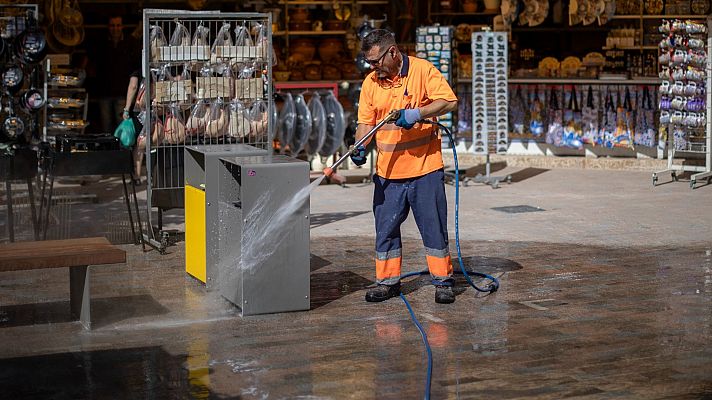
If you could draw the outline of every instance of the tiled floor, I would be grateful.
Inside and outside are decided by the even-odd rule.
[[[402,289],[428,334],[434,357],[432,398],[708,398],[712,396],[712,208],[710,186],[691,191],[685,182],[651,188],[649,172],[549,170],[535,174],[520,172],[522,179],[496,190],[479,185],[461,188],[460,224],[461,248],[466,267],[499,277],[502,289],[488,297],[477,293],[458,277],[457,300],[452,306],[433,303],[434,290],[426,278],[407,281]],[[31,271],[4,273],[0,277],[0,383],[6,398],[240,398],[244,399],[417,398],[423,395],[426,368],[422,341],[400,298],[377,304],[364,303],[363,295],[373,278],[373,242],[370,185],[353,184],[346,187],[320,186],[311,198],[311,311],[241,318],[235,307],[184,274],[183,242],[169,249],[169,254],[142,253],[139,246],[126,245],[128,264],[93,268],[92,287],[95,330],[88,332],[69,320],[67,271]],[[105,206],[120,211],[121,196],[110,196],[96,204],[72,205],[71,219],[89,218],[84,229],[75,224],[72,234],[107,231]],[[404,226],[404,272],[422,269],[426,257],[411,219]],[[538,207],[545,211],[508,214],[491,208],[523,205]],[[98,187],[115,194],[113,182]],[[500,172],[516,174],[523,169],[509,169]],[[455,190],[447,188],[452,202]]]

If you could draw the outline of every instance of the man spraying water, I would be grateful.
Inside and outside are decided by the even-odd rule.
[[[452,290],[452,268],[447,235],[447,203],[444,186],[444,168],[441,151],[441,141],[436,126],[417,122],[422,119],[435,117],[457,110],[457,98],[440,72],[428,61],[408,56],[398,50],[393,32],[376,28],[362,39],[362,50],[373,71],[364,79],[359,101],[357,141],[368,135],[382,121],[398,116],[393,123],[380,124],[376,138],[378,157],[376,173],[373,178],[375,184],[373,202],[376,230],[376,275],[378,286],[367,291],[365,298],[370,302],[384,301],[399,294],[402,257],[402,248],[400,227],[412,210],[425,247],[428,267],[436,290],[435,301],[439,303],[452,303],[456,299]],[[364,165],[369,139],[357,146],[351,155],[351,160],[358,165]]]

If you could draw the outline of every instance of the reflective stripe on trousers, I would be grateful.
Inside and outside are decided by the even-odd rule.
[[[441,169],[419,177],[404,179],[386,179],[374,174],[374,197],[373,206],[376,228],[376,276],[378,283],[391,285],[397,283],[401,274],[402,248],[400,226],[406,220],[411,208],[425,247],[427,264],[433,279],[446,281],[452,278],[452,268],[448,246],[447,229],[447,203],[444,186],[444,173]]]

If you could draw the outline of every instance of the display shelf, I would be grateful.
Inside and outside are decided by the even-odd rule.
[[[609,85],[613,84],[646,85],[656,85],[661,83],[660,78],[652,78],[618,79],[594,79],[572,78],[509,78],[508,81],[511,84],[550,84],[573,85],[586,84]],[[471,83],[471,78],[466,81]],[[463,80],[458,80],[463,82]]]
[[[494,16],[500,13],[497,11],[483,11],[481,12],[468,13],[466,12],[431,12],[429,16],[448,16],[452,17],[461,16],[466,17],[489,16]]]
[[[642,19],[704,19],[708,16],[704,15],[642,15]]]
[[[336,2],[328,0],[280,0],[279,3],[281,5],[322,5],[331,6]],[[360,5],[386,5],[390,3],[387,1],[379,0],[363,0],[356,2]]]
[[[571,26],[549,27],[519,27],[513,26],[511,31],[514,33],[544,32],[588,32],[604,32],[609,30],[609,27],[605,26]]]
[[[646,45],[642,46],[630,46],[602,47],[602,50],[616,50],[614,49],[621,50],[656,50],[660,47],[653,45]]]
[[[343,82],[352,83],[359,83],[363,82],[363,79],[337,79],[333,80],[312,80],[290,81],[280,81],[274,80],[275,84],[281,84],[283,83],[309,85],[312,84],[334,84],[334,83],[338,84]]]
[[[286,30],[288,31],[278,31],[274,33],[274,36],[283,36],[287,35],[302,36],[312,36],[335,35],[345,35],[347,31],[343,30],[327,31],[292,31]]]
[[[646,19],[650,20],[659,19],[702,19],[706,18],[706,15],[651,15],[645,14],[641,15],[637,14],[633,14],[631,15],[615,15],[611,17],[611,20],[625,20]]]
[[[283,82],[275,82],[274,86],[277,91],[281,90],[302,89],[306,90],[311,89],[327,89],[333,91],[334,95],[338,97],[338,86],[336,81],[287,81]]]

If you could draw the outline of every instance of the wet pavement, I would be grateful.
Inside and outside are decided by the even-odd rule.
[[[478,294],[458,276],[457,299],[453,305],[434,304],[434,290],[426,278],[411,278],[402,288],[427,332],[434,355],[432,398],[604,398],[691,399],[712,398],[712,209],[709,187],[690,191],[685,184],[649,188],[648,173],[593,171],[549,170],[495,190],[485,186],[463,187],[460,215],[461,249],[466,267],[499,277],[502,289],[491,295]],[[92,301],[95,330],[87,331],[69,320],[67,271],[3,272],[0,282],[0,383],[5,398],[88,398],[395,399],[423,397],[426,352],[400,298],[374,305],[363,301],[364,289],[373,282],[373,243],[370,186],[355,184],[345,188],[326,186],[318,188],[311,201],[311,311],[243,317],[232,305],[184,274],[183,242],[169,248],[169,255],[141,251],[139,246],[125,245],[127,264],[100,267],[92,271]],[[426,258],[413,221],[404,224],[404,272],[423,269]],[[508,213],[491,208],[527,205],[541,211]],[[83,206],[100,215],[104,202]]]

